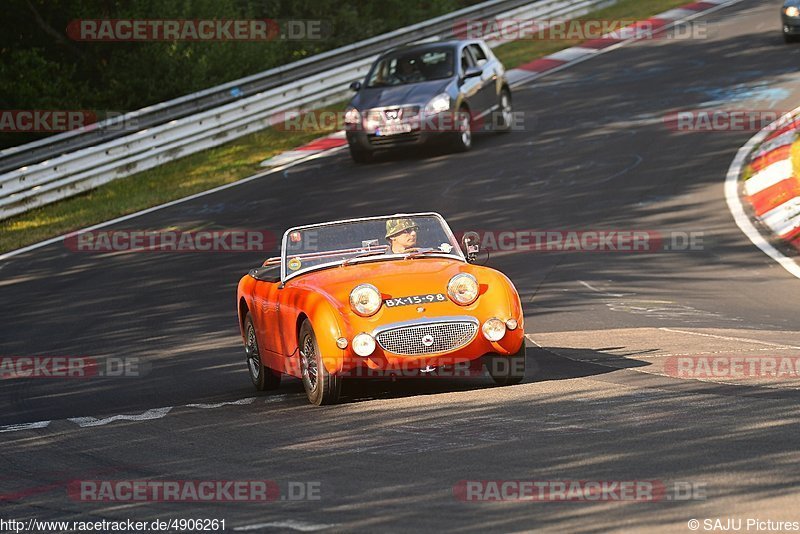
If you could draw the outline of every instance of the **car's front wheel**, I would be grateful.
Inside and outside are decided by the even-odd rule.
[[[261,359],[254,325],[252,315],[248,312],[245,319],[244,328],[246,360],[250,377],[256,389],[260,391],[276,389],[280,386],[281,378],[281,373],[265,366]]]
[[[515,354],[508,356],[493,354],[485,358],[485,365],[488,372],[497,385],[503,386],[515,385],[520,383],[525,378],[526,356],[526,348],[523,340],[521,347]]]
[[[457,127],[454,137],[454,149],[459,152],[465,152],[470,150],[472,146],[472,122],[469,110],[465,107],[463,107],[458,110],[456,123]]]
[[[502,133],[510,131],[513,118],[511,95],[509,90],[504,88],[501,92],[499,100],[499,111],[498,109],[499,116],[496,122],[496,130],[498,133]]]
[[[312,404],[319,405],[335,404],[339,400],[341,389],[341,377],[329,373],[326,368],[310,321],[306,319],[302,324],[299,332],[298,339],[300,366],[302,381],[309,400]]]

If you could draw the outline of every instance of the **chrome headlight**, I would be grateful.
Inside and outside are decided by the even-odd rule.
[[[800,8],[799,8],[795,6],[790,6],[785,8],[784,12],[787,16],[792,17],[796,17],[800,16]]]
[[[354,108],[350,108],[345,112],[344,119],[345,124],[359,124],[361,121],[361,116],[359,111]]]
[[[450,96],[446,93],[441,93],[430,100],[426,105],[424,109],[424,115],[432,115],[446,111],[450,110]]]
[[[366,333],[360,333],[354,337],[352,344],[353,351],[359,356],[366,357],[373,353],[376,346],[374,338],[370,335]]]
[[[465,273],[461,273],[452,277],[449,282],[447,288],[448,294],[453,301],[460,305],[465,306],[473,303],[478,298],[479,286],[477,280],[471,274]]]
[[[350,294],[350,304],[354,312],[363,317],[374,315],[380,308],[382,304],[381,294],[376,287],[370,284],[361,284],[353,289]]]
[[[490,341],[499,341],[506,334],[506,324],[498,318],[492,318],[483,323],[482,329],[484,336]]]

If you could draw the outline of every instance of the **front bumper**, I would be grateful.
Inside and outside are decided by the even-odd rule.
[[[370,332],[376,339],[376,346],[374,352],[368,356],[362,357],[355,354],[350,346],[345,350],[340,371],[344,376],[366,376],[358,371],[364,369],[405,373],[411,371],[433,367],[463,367],[471,362],[475,362],[487,354],[511,355],[517,353],[524,342],[524,333],[521,317],[515,318],[520,325],[513,330],[507,330],[504,336],[498,341],[490,341],[483,335],[481,327],[488,317],[482,319],[472,316],[459,316],[457,317],[441,317],[422,320],[388,324],[374,329]],[[432,337],[445,336],[452,340],[455,347],[451,350],[439,350],[443,347],[436,339],[430,340],[430,347],[438,352],[419,352],[421,339],[427,334],[433,334]],[[474,324],[474,335],[464,335],[464,330],[458,330],[450,327],[468,323]],[[425,329],[431,325],[447,325],[442,329]],[[388,348],[404,351],[406,354],[391,352]],[[406,338],[398,341],[398,331]],[[419,340],[412,339],[415,335]],[[502,320],[510,319],[505,316]]]
[[[787,35],[800,35],[800,17],[788,17],[783,14],[782,19],[783,33]]]
[[[401,133],[390,135],[381,136],[377,135],[373,132],[369,133],[363,130],[351,130],[346,132],[346,137],[349,145],[354,148],[363,151],[372,151],[384,149],[393,149],[407,147],[429,146],[444,142],[448,138],[448,132],[431,132],[414,129],[407,133]],[[449,137],[453,137],[451,133]]]

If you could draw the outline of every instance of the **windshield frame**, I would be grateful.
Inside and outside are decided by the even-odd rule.
[[[345,260],[343,259],[313,266],[306,269],[291,273],[286,273],[286,256],[288,239],[291,232],[316,228],[348,224],[366,221],[385,220],[393,218],[433,217],[439,221],[445,234],[455,246],[453,250],[449,253],[442,252],[438,253],[432,252],[419,257],[441,257],[464,263],[468,263],[451,229],[444,218],[436,212],[421,212],[417,213],[407,213],[347,219],[292,227],[284,232],[281,243],[280,268],[281,285],[283,285],[294,277],[318,270],[341,265]],[[348,266],[373,261],[405,259],[410,253],[395,253],[355,258],[348,262]]]

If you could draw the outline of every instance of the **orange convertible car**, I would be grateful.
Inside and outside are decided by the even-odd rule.
[[[239,320],[250,376],[257,390],[278,388],[283,373],[301,378],[310,401],[315,405],[337,403],[344,378],[368,375],[391,369],[413,370],[422,374],[447,366],[484,364],[492,378],[500,385],[519,384],[525,373],[525,349],[522,311],[519,296],[511,281],[499,271],[472,263],[477,252],[476,236],[464,235],[465,254],[444,219],[437,213],[420,213],[345,220],[291,228],[283,236],[280,258],[270,258],[239,281],[237,295]]]

